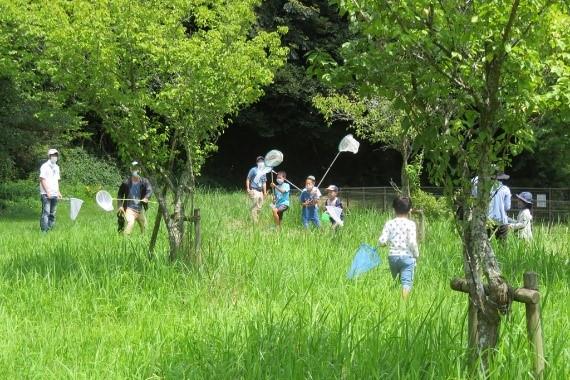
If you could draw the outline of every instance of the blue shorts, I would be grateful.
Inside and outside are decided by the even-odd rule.
[[[414,271],[416,263],[416,259],[411,256],[398,256],[392,255],[388,257],[390,270],[394,279],[400,276],[401,283],[403,288],[410,291],[413,285]]]

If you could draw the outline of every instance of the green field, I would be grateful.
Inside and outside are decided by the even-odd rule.
[[[126,378],[271,378],[360,379],[419,378],[454,379],[466,377],[464,349],[466,345],[465,320],[467,297],[450,290],[449,279],[462,274],[461,247],[448,221],[428,221],[427,238],[420,246],[422,256],[417,268],[416,285],[407,305],[400,300],[400,291],[390,278],[384,249],[381,266],[352,282],[345,276],[356,248],[362,242],[375,243],[387,215],[368,210],[351,210],[345,228],[335,234],[327,230],[306,232],[300,228],[298,206],[286,215],[282,233],[274,231],[267,207],[261,224],[255,228],[249,223],[246,199],[240,194],[211,193],[198,197],[203,216],[204,266],[199,270],[167,262],[165,230],[161,234],[159,259],[150,262],[145,255],[150,233],[143,237],[136,233],[128,240],[116,235],[114,215],[97,209],[92,199],[87,201],[76,223],[69,222],[67,205],[59,204],[57,229],[46,235],[40,234],[38,225],[39,199],[9,209],[0,219],[0,373],[2,378],[103,379]],[[570,376],[569,226],[535,226],[536,241],[530,248],[513,241],[497,250],[506,279],[519,286],[524,272],[532,269],[540,274],[548,379],[564,379]],[[522,304],[514,304],[510,315],[503,325],[502,342],[493,367],[492,379],[530,379],[531,364]]]

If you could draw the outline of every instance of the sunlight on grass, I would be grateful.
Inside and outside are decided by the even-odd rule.
[[[464,378],[464,364],[466,296],[450,291],[449,280],[462,274],[461,249],[448,220],[429,221],[426,240],[422,244],[415,285],[409,304],[401,303],[399,289],[390,278],[384,249],[381,266],[351,282],[345,276],[355,251],[361,242],[374,244],[388,215],[369,210],[350,210],[345,228],[335,233],[329,230],[302,231],[298,206],[286,213],[282,232],[273,229],[268,208],[259,226],[249,224],[246,199],[239,194],[212,193],[199,197],[203,218],[205,265],[198,271],[181,263],[169,264],[166,259],[167,240],[162,230],[157,260],[149,261],[146,256],[149,237],[136,233],[128,240],[116,235],[114,214],[101,211],[88,202],[75,223],[68,221],[65,206],[60,207],[56,231],[41,236],[35,217],[0,220],[0,371],[4,378],[320,378]],[[531,270],[540,274],[544,331],[549,379],[567,378],[570,371],[570,331],[568,226],[535,226],[536,240],[529,247],[514,240],[497,250],[505,276],[514,286],[521,286],[523,272]],[[523,304],[515,304],[502,329],[502,340],[492,378],[511,379],[529,378],[530,364]]]

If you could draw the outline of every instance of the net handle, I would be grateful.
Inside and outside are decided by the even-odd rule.
[[[332,167],[339,156],[341,152],[340,150],[336,155],[335,157],[322,177],[320,181],[317,186],[317,188],[320,187],[320,186],[324,180],[324,179],[329,172]]]

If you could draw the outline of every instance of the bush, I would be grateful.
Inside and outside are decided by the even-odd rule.
[[[61,161],[59,162],[62,176],[61,185],[74,188],[77,185],[91,189],[95,189],[107,186],[117,187],[121,181],[121,175],[116,163],[108,159],[103,159],[90,154],[81,148],[72,148],[61,151]]]
[[[421,209],[426,217],[432,218],[443,217],[448,217],[452,215],[452,211],[446,198],[444,197],[437,197],[422,190],[415,190],[413,194],[412,193],[413,207],[416,209]]]

